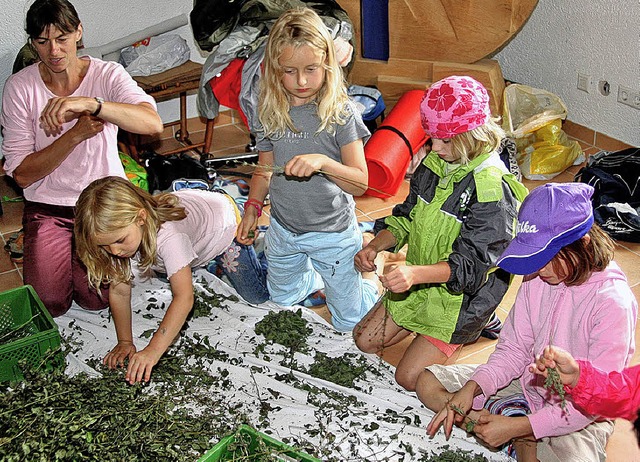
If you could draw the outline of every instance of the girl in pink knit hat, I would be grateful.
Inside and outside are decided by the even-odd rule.
[[[379,280],[387,292],[354,329],[355,344],[363,351],[376,354],[416,333],[396,369],[396,382],[413,392],[419,374],[427,365],[449,363],[461,344],[476,341],[490,321],[510,282],[509,274],[495,267],[496,260],[514,236],[518,207],[527,191],[506,168],[498,155],[505,133],[491,116],[487,91],[479,82],[467,76],[451,76],[435,83],[425,92],[420,108],[423,128],[431,138],[432,148],[412,177],[409,196],[393,209],[392,215],[376,222],[376,237],[355,256],[355,265],[361,272],[375,271],[375,257],[383,250],[400,250],[406,245],[406,265],[392,266]],[[494,316],[492,330],[484,331],[496,338],[501,322]]]

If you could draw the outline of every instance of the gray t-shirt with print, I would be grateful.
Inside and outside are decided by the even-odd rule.
[[[342,232],[352,223],[355,212],[355,205],[352,195],[345,192],[332,181],[330,177],[320,174],[316,174],[309,178],[286,177],[283,173],[273,173],[270,185],[271,214],[280,224],[293,233],[318,232]],[[345,125],[337,125],[334,133],[330,134],[325,130],[316,134],[320,121],[317,115],[317,107],[313,102],[305,105],[291,107],[290,115],[294,125],[300,132],[286,131],[282,137],[265,139],[259,132],[257,139],[257,147],[259,151],[273,151],[276,166],[283,166],[296,155],[318,153],[323,154],[341,163],[341,148],[359,139],[367,140],[371,134],[364,124],[358,111],[349,104],[350,114]]]

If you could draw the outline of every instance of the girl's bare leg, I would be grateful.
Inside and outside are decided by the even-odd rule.
[[[411,332],[399,326],[394,322],[381,302],[378,302],[356,326],[353,331],[353,336],[357,347],[362,351],[368,353],[379,353],[386,347],[396,344],[411,334]]]
[[[396,369],[395,377],[398,384],[402,386],[409,391],[415,391],[418,378],[427,366],[434,364],[443,364],[447,362],[448,358],[447,356],[422,335],[417,335],[407,349]]]
[[[537,445],[536,441],[531,439],[521,438],[513,441],[514,448],[516,452],[518,462],[538,462],[537,453]]]
[[[429,409],[437,413],[447,405],[451,395],[433,373],[427,370],[423,370],[419,375],[416,382],[415,390],[418,397],[423,404]]]

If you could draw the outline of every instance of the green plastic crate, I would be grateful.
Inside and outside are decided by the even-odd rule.
[[[22,366],[34,369],[43,367],[50,369],[64,366],[64,355],[60,349],[61,339],[57,326],[33,288],[29,284],[21,287],[0,293],[0,382],[23,380]]]
[[[248,425],[241,425],[235,433],[223,438],[211,449],[200,458],[198,462],[213,462],[238,460],[253,461],[259,461],[308,462],[321,462],[320,459],[310,456],[267,435],[257,431]]]

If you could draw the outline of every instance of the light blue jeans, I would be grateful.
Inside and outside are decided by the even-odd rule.
[[[354,265],[354,256],[362,247],[362,233],[359,231],[355,217],[347,229],[341,232],[311,232],[300,234],[291,233],[282,226],[272,216],[269,228],[265,237],[266,253],[269,269],[267,276],[267,283],[271,299],[276,303],[287,306],[294,305],[305,299],[310,293],[324,287],[328,308],[331,313],[333,326],[339,331],[350,331],[372,307],[378,298],[377,289],[372,281],[364,280]]]

